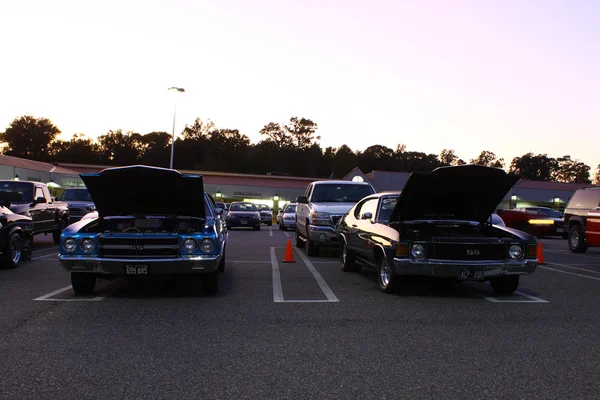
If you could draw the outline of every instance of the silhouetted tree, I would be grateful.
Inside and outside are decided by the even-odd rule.
[[[20,157],[43,161],[48,161],[50,158],[49,149],[50,145],[61,132],[48,118],[36,118],[30,115],[26,115],[14,119],[9,126],[4,132],[0,132],[0,141],[6,144],[5,154]]]
[[[492,152],[483,150],[477,158],[469,160],[471,164],[476,164],[496,168],[504,168],[504,158],[499,158]]]
[[[589,175],[590,167],[576,160],[571,159],[570,155],[566,155],[557,159],[558,163],[558,169],[555,171],[554,180],[558,182],[573,183],[591,183],[590,177]]]
[[[550,181],[554,180],[554,176],[558,168],[558,163],[556,159],[550,158],[545,154],[534,155],[532,151],[520,157],[515,157],[511,162],[509,172],[516,175],[521,179],[530,180],[541,180]]]
[[[439,155],[439,160],[441,165],[449,166],[464,165],[465,161],[461,159],[455,154],[455,150],[451,149],[442,149]]]

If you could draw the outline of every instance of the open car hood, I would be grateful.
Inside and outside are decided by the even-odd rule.
[[[482,223],[488,220],[506,194],[518,180],[518,177],[506,174],[502,169],[488,167],[477,165],[463,165],[438,168],[431,172],[413,172],[404,186],[391,216],[390,222],[421,219],[448,219],[477,221]]]
[[[120,167],[106,169],[98,173],[80,175],[90,193],[100,217],[123,215],[133,215],[137,216],[154,215],[183,216],[205,218],[204,192],[202,175],[182,174],[175,170],[139,165]]]

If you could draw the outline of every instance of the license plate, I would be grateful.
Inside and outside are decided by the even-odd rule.
[[[562,228],[558,228],[555,230],[559,233],[563,233],[564,231],[564,229]]]
[[[248,223],[249,222],[245,220],[241,220],[240,223],[243,225],[247,225]]]
[[[149,274],[147,265],[125,265],[125,275],[130,276],[140,276],[147,275]]]
[[[483,269],[467,268],[462,268],[461,271],[460,278],[463,279],[482,279],[483,277]]]

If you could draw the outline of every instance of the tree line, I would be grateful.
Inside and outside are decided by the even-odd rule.
[[[250,139],[236,129],[218,129],[212,121],[198,118],[190,125],[186,125],[175,143],[173,168],[183,170],[197,170],[262,174],[266,173],[313,177],[341,178],[357,166],[364,172],[375,170],[406,172],[429,171],[441,166],[467,164],[451,149],[442,149],[439,154],[410,151],[401,143],[394,149],[378,144],[367,147],[364,151],[354,151],[348,146],[322,148],[319,144],[320,136],[316,135],[318,125],[309,119],[293,117],[286,124],[270,122],[260,130],[262,141],[252,144]],[[49,119],[25,115],[14,119],[0,136],[4,154],[40,161],[51,162],[115,165],[142,164],[169,168],[172,134],[157,131],[144,134],[112,130],[94,140],[82,134],[76,134],[69,140],[56,139],[61,132]],[[483,150],[476,159],[467,160],[471,163],[506,169],[522,179],[561,182],[591,183],[589,166],[567,155],[555,158],[531,152],[515,158],[508,164],[489,150]],[[596,182],[600,176],[600,164],[595,170]]]

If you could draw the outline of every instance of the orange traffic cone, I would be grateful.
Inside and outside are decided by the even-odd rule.
[[[540,265],[544,265],[546,264],[544,260],[543,249],[541,241],[540,243],[538,243],[537,251],[537,255],[536,256]]]
[[[294,263],[292,244],[290,239],[288,239],[286,248],[285,255],[283,261],[285,263]]]

